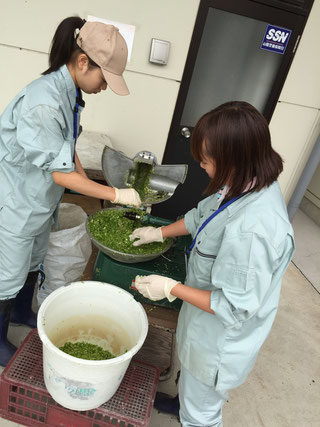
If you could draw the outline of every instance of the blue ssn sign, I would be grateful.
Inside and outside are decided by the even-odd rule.
[[[287,29],[268,24],[262,43],[260,47],[262,49],[272,51],[280,54],[284,54],[292,31]]]

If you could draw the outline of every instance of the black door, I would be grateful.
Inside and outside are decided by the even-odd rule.
[[[193,159],[190,153],[190,139],[193,128],[200,117],[208,111],[227,101],[236,100],[247,101],[253,105],[270,121],[291,63],[313,1],[293,0],[282,1],[272,0],[259,1],[247,0],[201,0],[183,76],[162,163],[167,164],[186,163],[189,167],[185,183],[177,188],[174,195],[167,201],[153,207],[152,214],[167,218],[174,219],[182,215],[195,206],[204,196],[203,192],[208,184],[208,176]],[[283,52],[271,48],[277,44],[271,44],[269,49],[262,48],[262,43],[271,27],[277,27],[287,39]]]

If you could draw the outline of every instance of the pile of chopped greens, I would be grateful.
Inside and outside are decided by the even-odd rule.
[[[153,164],[150,164],[142,162],[136,162],[135,169],[135,176],[133,184],[133,188],[139,193],[140,197],[141,200],[145,200],[150,190],[149,189],[149,185],[150,177],[154,170],[154,168]]]
[[[131,175],[132,183],[127,183],[135,189],[139,194],[141,201],[150,204],[163,199],[169,194],[164,191],[156,191],[151,189],[149,184],[150,182],[150,178],[154,171],[154,164],[150,164],[142,162],[135,162],[134,170],[129,170],[129,176]],[[130,180],[128,176],[127,181]]]
[[[63,345],[59,349],[68,354],[74,357],[89,360],[105,360],[117,357],[116,356],[99,346],[85,342],[78,342],[74,343],[70,342],[67,342]]]
[[[137,213],[143,218],[144,213],[136,209],[118,209],[114,208],[100,211],[91,216],[88,222],[88,229],[92,236],[101,244],[111,249],[124,253],[140,255],[151,254],[162,252],[168,245],[168,239],[165,239],[164,242],[154,242],[138,246],[133,246],[133,242],[130,241],[129,237],[136,228],[144,227],[140,220],[132,220],[124,217],[124,212],[132,212]]]

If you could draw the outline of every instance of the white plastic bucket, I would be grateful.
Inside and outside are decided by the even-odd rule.
[[[130,293],[116,286],[106,283],[91,281],[82,281],[57,289],[46,298],[39,309],[37,323],[39,336],[43,344],[43,364],[45,384],[53,399],[66,408],[74,410],[88,410],[96,408],[110,399],[117,390],[132,358],[139,350],[144,343],[148,330],[148,322],[146,314],[141,304],[136,301]],[[71,356],[58,349],[67,341],[87,341],[101,345],[100,338],[102,343],[106,341],[110,343],[114,354],[124,353],[112,359],[100,361],[85,360]]]

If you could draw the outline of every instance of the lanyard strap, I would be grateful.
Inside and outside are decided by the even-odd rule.
[[[73,131],[74,145],[74,149],[73,162],[75,162],[75,159],[76,145],[78,133],[78,114],[79,108],[80,92],[79,88],[76,88],[76,101],[73,114]]]
[[[189,254],[195,245],[198,235],[209,222],[216,216],[234,202],[244,196],[248,192],[243,192],[242,194],[238,196],[233,198],[227,202],[207,218],[203,224],[200,227],[188,250],[187,249],[187,254]]]
[[[74,109],[73,119],[73,135],[75,142],[76,143],[78,131],[78,127],[77,125],[78,119],[79,103],[80,93],[78,87],[76,90],[76,101]]]

